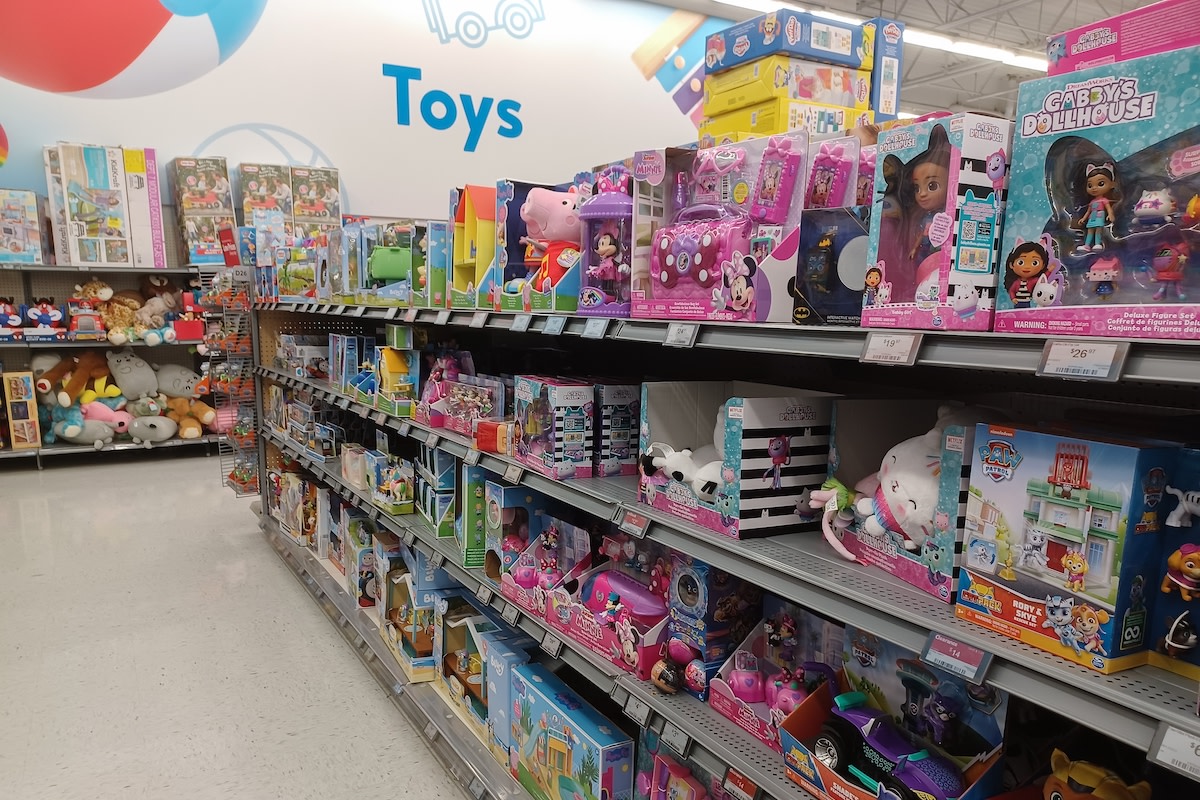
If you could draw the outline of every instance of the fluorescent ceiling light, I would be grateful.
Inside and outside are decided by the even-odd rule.
[[[912,113],[900,111],[901,112],[897,112],[897,119],[903,120],[914,119],[918,117],[919,115]]]
[[[814,16],[853,25],[862,25],[866,20],[862,18],[831,11],[813,9],[809,12]]]
[[[771,0],[716,0],[719,4],[734,6],[765,13],[789,6],[788,4]],[[803,9],[796,8],[798,11]]]

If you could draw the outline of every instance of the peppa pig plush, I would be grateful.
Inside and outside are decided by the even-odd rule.
[[[582,226],[578,212],[580,197],[573,186],[566,193],[535,187],[530,190],[519,214],[527,226],[528,236],[522,240],[533,246],[540,259],[540,264],[531,281],[535,291],[544,292],[556,285],[567,272],[580,261]]]

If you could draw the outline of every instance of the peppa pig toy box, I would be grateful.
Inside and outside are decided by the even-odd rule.
[[[1178,49],[1200,45],[1200,5],[1194,0],[1163,0],[1047,38],[1048,75],[1053,76]]]
[[[1103,336],[1119,338],[1194,339],[1200,337],[1200,280],[1193,264],[1200,241],[1200,104],[1174,101],[1195,91],[1194,76],[1200,68],[1200,46],[1028,82],[1019,88],[1013,162],[1025,168],[1013,172],[1001,257],[1004,270],[995,321],[996,331],[1054,336]]]
[[[861,322],[864,327],[892,327],[926,329],[987,331],[991,328],[995,299],[1000,227],[1004,214],[1012,123],[1002,119],[967,113],[891,129],[880,137],[876,153],[875,198],[871,222]]]
[[[496,247],[488,274],[479,285],[479,307],[497,311],[540,312],[574,312],[577,308],[581,278],[581,225],[578,209],[582,197],[573,186],[563,192],[547,186],[500,179],[496,188]]]

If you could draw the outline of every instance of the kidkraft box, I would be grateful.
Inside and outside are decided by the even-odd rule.
[[[997,555],[993,564],[966,568],[961,572],[956,615],[1105,674],[1145,663],[1150,621],[1148,614],[1162,550],[1164,492],[1172,477],[1178,448],[1144,440],[1090,440],[982,424],[976,429],[965,524],[973,539],[993,541]]]
[[[11,189],[0,189],[0,250],[4,261],[37,264],[51,264],[51,241],[46,228],[47,214],[46,198],[31,191]]]
[[[412,284],[410,306],[420,308],[445,308],[448,302],[447,285],[451,263],[449,223],[441,220],[431,221],[425,223],[425,238],[417,244],[425,255],[425,264],[417,267],[417,274]]]
[[[1163,502],[1165,515],[1160,559],[1157,572],[1148,577],[1143,596],[1152,609],[1149,627],[1150,664],[1200,681],[1200,650],[1197,633],[1200,628],[1200,605],[1195,608],[1197,616],[1192,615],[1192,601],[1200,599],[1200,518],[1200,450],[1186,449],[1180,452],[1177,466],[1171,484],[1166,487]]]
[[[550,477],[562,479],[593,476],[593,422],[595,387],[589,383],[533,376],[516,376],[514,397],[514,414],[516,422],[515,457],[524,465]]]
[[[870,72],[849,67],[828,65],[780,55],[774,55],[705,77],[703,112],[710,117],[778,98],[853,109],[862,111],[870,109]]]
[[[1054,76],[1174,50],[1200,45],[1200,9],[1195,0],[1164,0],[1047,38],[1048,76]]]
[[[129,210],[123,154],[121,148],[60,143],[58,147],[58,161],[64,193],[67,245],[71,264],[79,266],[114,266],[127,267],[132,265]]]
[[[454,227],[452,236],[453,252],[452,274],[449,289],[449,307],[476,309],[479,296],[484,298],[484,308],[490,308],[487,304],[488,294],[480,291],[495,256],[497,221],[495,217],[497,205],[496,188],[467,184],[452,205]]]
[[[568,191],[555,191],[553,187],[501,179],[496,186],[496,246],[491,267],[478,287],[480,306],[497,311],[545,311],[574,312],[577,308],[580,283],[581,236],[582,228],[578,211],[582,198],[573,187]]]
[[[830,429],[832,395],[769,385],[737,382],[663,382],[642,384],[639,501],[736,539],[809,529],[815,520],[797,516],[797,503],[824,481]]]
[[[638,428],[640,421],[641,388],[639,384],[614,384],[597,382],[595,386],[595,401],[596,415],[594,421],[595,438],[593,447],[594,465],[593,474],[599,476],[632,475],[637,474],[638,452]]]
[[[781,730],[787,774],[801,786],[820,797],[872,800],[892,794],[981,800],[992,797],[1003,788],[1004,769],[1001,753],[1007,710],[1007,694],[992,687],[978,687],[919,660],[918,656],[851,627],[845,631],[844,673],[836,676],[836,690],[828,682],[819,687],[784,720]]]
[[[1092,335],[1125,338],[1200,338],[1200,305],[1195,302],[1200,283],[1188,266],[1188,255],[1200,242],[1200,174],[1192,165],[1200,139],[1200,107],[1188,103],[1167,111],[1161,103],[1194,87],[1189,74],[1200,67],[1200,48],[1192,48],[1024,83],[1019,91],[1013,163],[1025,166],[1015,173],[1003,247],[1004,289],[997,298],[996,330],[1047,335]]]
[[[699,319],[739,322],[785,321],[791,319],[792,305],[787,286],[795,277],[803,200],[808,177],[807,133],[799,132],[699,150],[691,161],[689,173],[681,172],[682,160],[671,160],[669,173],[657,150],[635,154],[634,174],[673,181],[673,191],[662,218],[663,225],[651,234],[648,256],[648,280],[639,281],[636,258],[631,311],[632,317]],[[641,217],[635,217],[637,241],[642,242]]]
[[[967,113],[891,129],[880,136],[876,153],[875,196],[867,258],[862,323],[864,327],[893,327],[960,330],[989,330],[995,302],[1000,227],[1004,208],[1012,124],[1006,120]]]
[[[531,795],[549,800],[569,800],[579,797],[618,799],[632,797],[633,788],[634,744],[616,724],[604,717],[541,664],[524,664],[512,671],[513,717],[511,721],[510,768],[513,775]]]
[[[500,577],[501,594],[529,614],[538,618],[545,618],[548,592],[563,582],[574,580],[591,567],[591,537],[588,531],[549,516],[542,518],[541,534],[528,537],[527,546],[504,570]]]
[[[845,133],[854,127],[873,124],[874,117],[871,111],[775,98],[730,111],[704,119],[699,129],[700,136],[715,137],[738,133],[746,133],[760,136],[785,133],[791,131],[804,131],[814,135],[827,135]]]

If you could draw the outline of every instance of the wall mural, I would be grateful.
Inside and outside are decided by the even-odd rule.
[[[543,0],[422,0],[429,29],[436,34],[442,44],[448,44],[456,39],[463,45],[473,48],[483,47],[492,31],[503,31],[517,40],[529,37],[535,23],[544,20]]]

